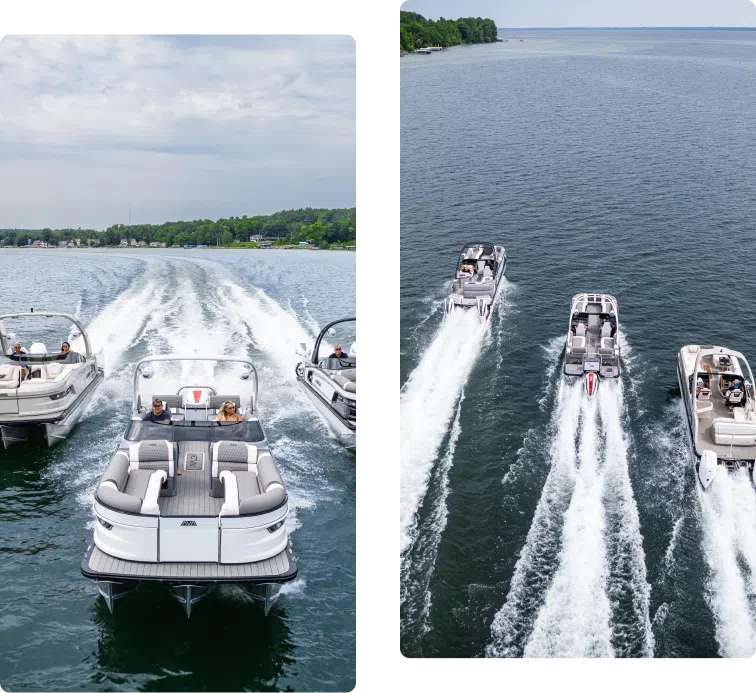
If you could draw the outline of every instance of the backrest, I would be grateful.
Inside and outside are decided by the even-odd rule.
[[[584,323],[579,323],[576,327],[576,331],[575,332],[576,336],[582,337],[585,335],[586,331],[586,327]]]
[[[63,371],[63,365],[58,362],[52,362],[47,364],[44,369],[44,376],[50,379],[53,379],[60,375]]]
[[[164,406],[171,410],[175,410],[177,411],[184,407],[181,395],[169,395],[155,394],[149,402],[150,406],[153,399],[158,399],[163,402]]]
[[[129,469],[129,457],[124,451],[119,450],[114,456],[105,472],[101,478],[100,484],[110,481],[114,483],[118,491],[123,492],[128,479]]]
[[[241,405],[241,400],[239,395],[210,395],[208,402],[208,409],[220,410],[224,402],[229,401],[233,402],[236,406],[237,413],[240,411]]]
[[[0,367],[0,388],[5,389],[14,388],[18,387],[20,380],[20,376],[21,368],[13,364],[2,364]]]
[[[739,390],[731,390],[728,394],[728,398],[731,403],[739,403],[743,398],[743,391],[738,389]]]
[[[485,261],[481,260],[478,260],[476,264],[476,272],[478,276],[482,276],[484,272],[485,266]]]
[[[492,277],[493,273],[490,267],[486,265],[483,271],[483,276],[486,277]]]
[[[261,454],[258,460],[258,484],[261,493],[266,493],[271,484],[276,483],[283,487],[283,481],[271,455],[267,452]]]
[[[132,443],[129,447],[129,470],[138,469],[155,470],[162,469],[166,471],[169,477],[174,476],[174,446],[170,441],[164,440],[146,440],[136,443]]]
[[[211,450],[212,466],[212,477],[218,477],[221,471],[251,471],[253,467],[257,462],[257,457],[258,453],[255,445],[242,441],[216,441],[212,446]]]
[[[608,321],[601,324],[601,336],[604,337],[611,337],[611,332],[612,330],[611,325]]]

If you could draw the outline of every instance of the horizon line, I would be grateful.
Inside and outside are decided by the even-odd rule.
[[[716,25],[704,26],[639,26],[618,26],[535,26],[513,27],[496,26],[497,30],[597,30],[601,29],[624,30],[712,30],[739,30],[752,31],[756,30],[756,26],[720,26]]]

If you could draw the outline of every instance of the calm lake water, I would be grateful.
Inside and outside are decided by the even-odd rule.
[[[87,326],[94,345],[105,348],[106,378],[70,439],[50,449],[41,437],[0,452],[0,681],[6,691],[92,690],[351,690],[355,684],[355,461],[337,442],[294,381],[294,348],[303,340],[310,341],[329,320],[355,314],[355,257],[354,253],[286,251],[214,251],[0,250],[3,284],[0,311],[52,310],[76,314]],[[284,588],[268,617],[235,587],[214,588],[188,619],[165,586],[143,586],[121,602],[112,616],[90,581],[82,577],[79,566],[93,535],[92,502],[97,483],[130,418],[132,365],[148,353],[192,352],[249,355],[260,371],[260,416],[289,492],[291,541],[300,576]],[[40,341],[56,346],[69,332],[62,324],[43,326],[43,332],[17,331],[23,342]]]
[[[751,300],[756,288],[756,140],[753,135],[756,100],[756,31],[500,31],[504,44],[457,47],[431,56],[410,55],[401,60],[401,169],[402,597],[401,644],[407,656],[621,656],[692,657],[747,656],[756,650],[756,498],[746,476],[718,478],[714,492],[703,497],[695,481],[676,376],[675,354],[685,343],[720,344],[743,351],[756,366],[756,316]],[[605,291],[617,296],[624,338],[621,382],[603,384],[596,402],[587,405],[580,390],[561,382],[562,354],[571,297],[581,291]],[[442,324],[442,299],[448,294],[460,246],[471,240],[491,240],[508,248],[507,282],[488,326],[459,315]]]

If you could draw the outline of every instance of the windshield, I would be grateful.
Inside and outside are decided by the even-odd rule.
[[[337,358],[332,356],[322,361],[320,365],[321,368],[329,370],[341,370],[356,367],[356,356],[351,356],[348,358]]]
[[[167,440],[172,442],[189,441],[203,441],[212,442],[222,440],[236,440],[250,442],[259,442],[264,440],[264,434],[258,421],[230,422],[188,421],[170,421],[163,423],[132,420],[124,436],[126,440],[137,442],[144,440]]]

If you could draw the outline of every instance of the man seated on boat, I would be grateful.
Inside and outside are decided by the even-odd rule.
[[[341,346],[337,344],[334,348],[334,352],[328,358],[348,359],[349,357],[347,353],[342,351]]]
[[[157,399],[153,399],[151,411],[147,412],[142,416],[142,420],[154,423],[163,423],[161,424],[169,423],[171,419],[170,411],[164,409],[162,400]]]
[[[71,350],[69,342],[65,341],[61,346],[61,353],[66,356],[60,361],[65,364],[72,364],[79,363],[83,361],[82,356],[77,352]]]

